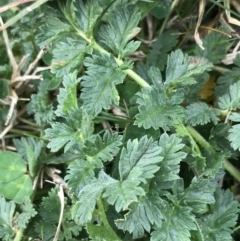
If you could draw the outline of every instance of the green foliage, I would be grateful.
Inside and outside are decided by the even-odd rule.
[[[194,126],[199,125],[203,125],[208,123],[212,121],[215,125],[218,123],[219,119],[217,116],[220,114],[219,111],[211,109],[207,104],[203,102],[198,102],[200,103],[195,103],[188,105],[185,112],[186,118],[186,122],[191,125]]]
[[[87,111],[91,114],[96,115],[100,113],[104,109],[110,109],[111,105],[119,105],[119,96],[115,85],[122,83],[126,75],[119,69],[117,64],[113,57],[105,54],[101,54],[100,56],[96,55],[92,55],[92,57],[85,57],[84,65],[88,68],[86,72],[88,74],[83,76],[82,87],[83,85],[82,93],[80,97],[83,99],[83,105]],[[96,75],[98,77],[96,80]]]
[[[49,1],[14,25],[6,49],[0,47],[0,54],[4,57],[11,49],[16,56],[17,63],[25,55],[29,54],[29,58],[23,68],[15,69],[12,60],[0,59],[0,105],[4,107],[0,111],[1,148],[0,159],[0,239],[5,241],[36,240],[75,241],[79,240],[120,241],[148,240],[155,241],[203,241],[239,240],[239,231],[235,226],[239,225],[238,182],[240,178],[239,167],[240,135],[240,106],[239,55],[235,58],[234,65],[224,66],[220,63],[235,42],[235,38],[229,39],[220,31],[229,32],[224,28],[207,34],[203,40],[204,51],[189,38],[193,29],[188,14],[198,10],[198,1],[96,0],[67,0],[61,2]],[[25,74],[26,82],[15,81],[14,76],[16,71],[24,73],[40,48],[47,51],[38,65],[46,67],[41,75],[35,67],[36,62],[32,62],[33,72]],[[21,101],[31,99],[26,111]],[[14,121],[9,125],[3,126],[9,115]],[[216,88],[208,81],[216,78]],[[209,1],[210,14],[215,5]],[[209,21],[207,12],[202,23]],[[17,104],[11,103],[14,95],[17,100]],[[0,45],[7,41],[0,37]],[[15,148],[16,152],[5,150]]]

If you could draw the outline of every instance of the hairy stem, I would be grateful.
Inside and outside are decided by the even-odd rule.
[[[144,88],[149,87],[151,86],[142,78],[132,70],[130,69],[126,69],[128,70],[121,70],[125,73],[135,81],[141,86]],[[91,44],[91,43],[93,44],[93,48],[98,51],[105,54],[109,55],[111,54],[95,42],[87,37],[83,32],[76,29],[79,35],[82,38],[86,41]],[[120,67],[123,63],[123,60],[119,59],[115,57],[116,62]]]
[[[193,127],[189,126],[186,127],[188,131],[192,136],[204,149],[214,151],[213,147],[196,131]]]

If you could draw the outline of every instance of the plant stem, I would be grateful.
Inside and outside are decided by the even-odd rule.
[[[187,128],[189,132],[198,143],[204,148],[211,151],[215,151],[213,147],[198,133],[195,129],[190,126],[187,127]],[[240,182],[240,171],[235,168],[229,161],[225,160],[225,168],[236,180]]]
[[[18,230],[16,235],[14,239],[14,241],[20,241],[23,235],[23,229],[22,228]]]
[[[111,236],[114,237],[114,241],[121,241],[121,240],[117,235],[110,225],[107,219],[104,209],[103,205],[102,200],[100,197],[98,201],[97,202],[97,203],[99,210],[99,214],[101,218],[101,219],[103,222],[104,226],[108,229],[109,233],[111,233]]]
[[[193,127],[189,126],[186,127],[188,131],[192,136],[204,149],[214,151],[213,147],[196,131]]]
[[[142,78],[132,70],[130,69],[126,69],[128,70],[121,70],[125,73],[138,83],[138,84],[144,88],[149,87],[151,86]],[[99,52],[109,55],[111,54],[103,48],[98,44],[95,42],[93,43],[91,39],[87,38],[87,36],[83,32],[76,29],[79,35],[80,36],[89,43],[91,44],[92,42],[94,49],[99,51]],[[119,67],[120,66],[123,64],[123,60],[119,59],[115,57],[115,60]]]
[[[163,33],[161,32],[163,32],[168,21],[174,9],[178,4],[180,0],[174,0],[172,3],[172,4],[168,12],[167,16],[166,16],[159,32],[159,35]]]
[[[240,181],[240,171],[235,168],[230,162],[226,160],[225,163],[225,168],[239,183]]]

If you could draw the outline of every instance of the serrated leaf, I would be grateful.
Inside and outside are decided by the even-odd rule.
[[[194,54],[197,56],[201,56],[208,59],[210,61],[214,64],[218,64],[226,55],[229,48],[231,44],[228,37],[222,34],[217,33],[219,32],[212,31],[211,33],[206,35],[206,37],[202,40],[204,48],[204,50],[202,49],[197,45],[196,50],[195,48]],[[229,29],[225,27],[220,27],[219,29],[220,31],[229,32]]]
[[[145,183],[147,179],[153,178],[155,172],[157,172],[159,168],[159,163],[164,159],[160,156],[161,148],[157,144],[157,142],[153,142],[152,138],[149,139],[145,136],[138,141],[138,139],[132,140],[134,141],[128,140],[126,148],[123,148],[120,156],[119,165],[119,172],[121,181],[126,180],[136,180]]]
[[[21,212],[16,218],[15,222],[16,222],[18,227],[21,228],[26,229],[28,223],[30,219],[36,215],[37,213],[33,207],[33,205],[30,200],[31,199],[26,199],[23,204],[20,205]]]
[[[162,128],[165,130],[169,130],[169,127],[173,126],[173,120],[176,119],[182,121],[184,117],[183,108],[179,105],[183,100],[183,95],[180,93],[174,93],[174,95],[167,97],[165,93],[161,92],[154,87],[149,88],[145,88],[141,90],[143,91],[137,93],[138,98],[137,102],[139,105],[139,114],[136,115],[136,121],[133,123],[139,126],[137,127],[141,127],[143,126],[146,130],[152,127],[155,129]]]
[[[196,227],[194,223],[194,217],[191,213],[191,209],[190,209],[186,207],[175,207],[170,205],[166,207],[165,207],[163,211],[165,215],[166,219],[162,224],[160,228],[154,230],[151,234],[151,241],[191,241],[190,237],[191,237],[190,231],[192,230],[196,230]]]
[[[140,30],[137,26],[141,16],[137,9],[130,5],[129,6],[119,10],[119,11],[111,15],[108,19],[109,24],[101,26],[99,33],[100,37],[101,37],[100,41],[104,43],[110,49],[121,58],[125,57],[125,55],[129,54],[134,51],[139,47],[140,43],[139,41],[132,41],[128,44],[127,44],[129,40],[136,36]]]
[[[238,125],[235,125],[230,128],[228,138],[230,142],[230,144],[234,150],[240,150],[240,124],[236,124]]]
[[[81,0],[76,0],[74,4],[75,9],[75,13],[80,29],[89,36],[92,32],[96,22],[101,12],[99,11],[100,7],[98,2],[100,1],[96,0],[90,0],[86,2],[85,2]]]
[[[198,57],[189,57],[188,55],[184,55],[182,51],[178,49],[170,54],[167,61],[166,76],[165,84],[168,85],[190,85],[196,83],[196,82],[194,77],[213,67],[212,63],[211,63],[206,59]]]
[[[77,108],[78,106],[77,90],[77,86],[80,81],[80,78],[77,78],[77,71],[72,72],[74,73],[70,73],[63,76],[63,80],[62,85],[63,83],[64,88],[60,88],[59,93],[57,98],[59,104],[55,113],[59,116],[66,114],[71,108]]]
[[[13,201],[7,202],[4,197],[1,197],[0,195],[0,238],[2,238],[2,240],[7,241],[12,239],[15,233],[14,234],[12,226],[13,224],[13,215],[15,211],[15,204]]]
[[[80,97],[83,99],[83,106],[87,109],[89,113],[96,115],[102,111],[102,109],[110,109],[111,105],[118,105],[119,101],[119,96],[115,85],[122,83],[126,75],[119,69],[117,64],[113,56],[109,56],[105,54],[98,56],[93,54],[91,58],[89,57],[85,58],[84,65],[89,69],[86,71],[87,75],[83,76],[82,87],[83,87],[82,92]]]
[[[44,80],[40,82],[39,86],[38,87],[38,93],[36,94],[32,94],[31,97],[31,102],[27,105],[29,115],[30,114],[34,114],[34,118],[37,124],[41,126],[48,124],[53,120],[54,120],[55,115],[54,117],[53,107],[51,103],[49,103],[48,94],[48,84],[49,82],[44,77]]]
[[[229,92],[226,94],[220,97],[219,96],[218,102],[218,106],[223,110],[235,110],[240,108],[240,80],[229,87]]]
[[[147,56],[147,64],[150,66],[154,66],[160,69],[161,71],[164,70],[167,60],[167,53],[170,51],[177,45],[178,41],[178,35],[175,33],[178,33],[174,30],[168,30],[163,33],[164,34],[159,35],[156,41],[151,45],[151,49],[149,54]]]
[[[215,202],[214,195],[213,196],[216,187],[208,180],[200,177],[201,178],[193,178],[192,182],[191,182],[190,186],[185,189],[183,195],[181,195],[181,204],[191,208],[195,213],[199,213],[200,212],[205,208],[207,204],[213,203]]]
[[[78,224],[84,224],[90,222],[92,218],[93,212],[95,208],[97,200],[99,199],[102,193],[104,186],[104,184],[99,182],[100,181],[96,180],[87,185],[83,188],[82,188],[78,194],[79,199],[76,203],[72,205],[72,211],[71,209],[72,217],[75,221]]]
[[[239,204],[234,198],[231,192],[228,190],[225,191],[218,188],[214,195],[216,202],[210,205],[210,213],[199,219],[199,222],[202,228],[203,235],[205,240],[210,241],[218,240],[222,241],[227,240],[232,240],[231,233],[231,228],[235,227],[238,216],[239,210]]]
[[[60,213],[61,206],[59,198],[57,193],[57,189],[56,188],[52,188],[48,193],[48,196],[44,197],[43,198],[40,206],[39,213],[43,221],[49,225],[51,222],[51,224],[55,224],[58,222]]]
[[[74,194],[79,193],[80,190],[89,183],[90,183],[95,180],[96,180],[94,170],[95,167],[92,162],[89,162],[85,160],[76,160],[68,166],[68,172],[65,178],[68,182],[68,186],[71,192],[76,193]]]
[[[48,13],[47,17],[44,22],[45,24],[40,27],[40,29],[41,33],[36,36],[36,40],[41,49],[42,48],[46,45],[51,43],[57,39],[62,35],[66,33],[69,33],[70,27],[70,26],[62,21],[58,17],[54,16],[56,14],[50,14]]]
[[[86,42],[82,40],[77,39],[77,40],[69,38],[68,39],[67,37],[66,42],[58,42],[53,50],[53,58],[51,66],[52,72],[52,73],[56,74],[57,77],[61,77],[69,73],[73,70],[78,69],[82,63],[86,50]]]
[[[181,139],[175,134],[169,135],[165,133],[160,136],[159,142],[159,146],[163,149],[162,150],[160,154],[163,158],[162,162],[160,164],[160,169],[155,175],[154,181],[158,187],[158,188],[162,187],[166,188],[168,183],[176,180],[180,178],[179,175],[180,167],[179,163],[184,159],[186,158],[187,154],[181,150],[184,146]]]
[[[186,120],[187,124],[192,125],[190,126],[202,125],[206,124],[212,121],[215,125],[217,124],[220,119],[216,116],[220,115],[220,113],[218,110],[211,108],[204,102],[199,102],[197,103],[193,103],[186,107],[185,113],[186,117]]]
[[[160,198],[156,196],[152,195],[148,195],[144,197],[139,201],[139,202],[131,204],[129,207],[130,211],[125,215],[124,214],[124,219],[120,219],[116,220],[116,224],[118,228],[124,230],[122,231],[127,231],[132,234],[134,239],[140,238],[144,236],[145,231],[150,232],[151,228],[152,225],[156,225],[156,227],[160,227],[162,222],[163,217],[162,213],[162,209],[164,209],[163,200]]]
[[[140,182],[136,180],[127,180],[129,179],[122,181],[117,181],[106,187],[106,189],[102,196],[104,197],[109,204],[114,205],[117,212],[121,210],[127,210],[129,206],[132,202],[137,202],[139,197],[140,196],[144,196],[145,194],[144,190],[139,186]]]
[[[233,112],[235,113],[231,113],[229,116],[229,120],[236,122],[240,122],[240,113],[239,113]]]
[[[67,124],[63,122],[56,122],[51,124],[51,128],[47,128],[45,131],[45,138],[51,139],[47,146],[53,152],[57,151],[65,145],[64,152],[65,152],[70,148],[76,144],[81,150],[85,141],[86,141],[88,137],[92,134],[93,130],[93,126],[92,119],[86,112],[83,108],[78,109],[72,109],[68,111],[64,117],[66,118]]]
[[[102,168],[103,166],[102,162],[104,162],[111,161],[116,154],[117,154],[119,150],[119,146],[122,145],[122,136],[118,135],[118,133],[114,133],[112,134],[108,131],[106,131],[103,136],[102,138],[98,135],[92,137],[92,141],[87,141],[83,150],[89,162],[94,162],[94,164],[99,167],[97,168]]]

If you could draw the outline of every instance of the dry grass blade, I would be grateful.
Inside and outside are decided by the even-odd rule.
[[[201,24],[204,13],[205,6],[206,4],[206,0],[200,0],[199,5],[199,12],[198,19],[194,34],[194,38],[199,47],[204,50],[203,44],[199,34],[198,30]]]

